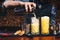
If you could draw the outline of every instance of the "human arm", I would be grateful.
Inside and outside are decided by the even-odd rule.
[[[5,1],[3,4],[6,8],[10,6],[15,6],[22,5],[23,6],[24,4],[26,12],[28,12],[28,8],[29,9],[31,13],[32,9],[32,7],[36,8],[36,4],[32,2],[25,2],[19,1],[15,1],[11,0],[13,1]]]

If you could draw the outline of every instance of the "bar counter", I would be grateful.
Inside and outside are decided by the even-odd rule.
[[[56,36],[36,36],[32,37],[22,36],[17,36],[19,37],[16,36],[12,37],[14,36],[10,37],[1,37],[0,39],[3,40],[60,40],[60,37]]]

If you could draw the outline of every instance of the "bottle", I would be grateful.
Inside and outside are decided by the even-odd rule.
[[[57,28],[56,25],[53,25],[54,29],[54,35],[58,34],[57,33],[56,28]]]
[[[29,36],[30,34],[30,24],[27,24],[26,27],[25,34]]]
[[[60,32],[60,22],[59,24],[59,34]]]
[[[60,36],[60,23],[57,24],[57,30],[56,28],[57,34],[57,36]]]

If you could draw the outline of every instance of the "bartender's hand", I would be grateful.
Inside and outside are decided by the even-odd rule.
[[[32,7],[36,8],[36,4],[32,2],[27,2],[15,1],[5,1],[3,4],[6,8],[10,6],[14,6],[21,5],[23,6],[24,4],[26,11],[27,13],[29,8],[30,13],[32,11]]]
[[[25,7],[26,11],[27,13],[29,8],[30,13],[32,11],[32,7],[36,8],[36,4],[32,2],[24,2]]]

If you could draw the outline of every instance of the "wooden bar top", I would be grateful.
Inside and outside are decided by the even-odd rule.
[[[27,37],[1,37],[0,39],[3,40],[60,40],[60,37],[54,36],[39,36],[41,37],[37,36],[33,37],[29,37],[25,36]]]

